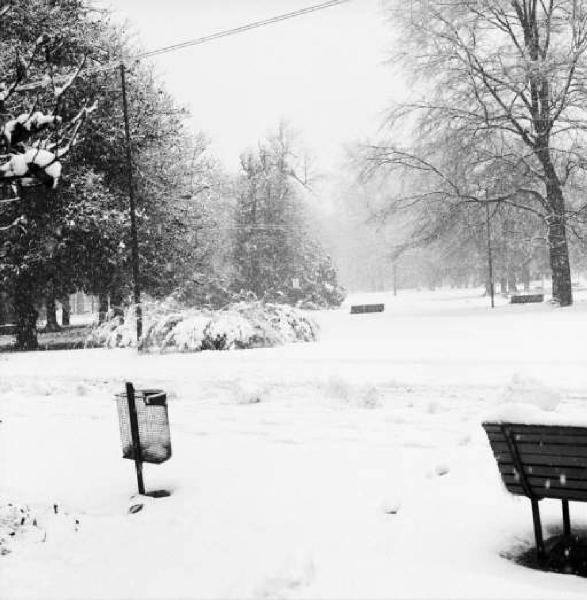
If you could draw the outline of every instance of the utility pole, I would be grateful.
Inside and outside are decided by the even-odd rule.
[[[131,238],[131,257],[133,280],[133,298],[136,314],[136,325],[137,341],[139,341],[142,335],[142,310],[140,302],[139,259],[138,239],[136,217],[136,207],[135,203],[133,179],[131,142],[126,89],[125,67],[124,63],[120,63],[120,68],[125,129],[126,154],[128,185],[129,202],[130,206]]]
[[[487,190],[486,193],[486,200],[485,204],[486,212],[487,242],[488,252],[488,260],[489,278],[491,301],[491,307],[494,308],[494,292],[493,269],[491,237],[490,217],[489,206],[489,202],[487,198]]]
[[[393,295],[397,297],[397,259],[393,261],[392,266],[393,287]]]

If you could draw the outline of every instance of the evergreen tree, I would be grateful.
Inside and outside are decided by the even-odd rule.
[[[74,98],[74,89],[80,86],[81,74],[86,65],[100,60],[97,43],[103,26],[83,0],[57,2],[42,0],[24,0],[20,2],[0,3],[0,169],[0,184],[4,201],[0,209],[2,256],[0,267],[0,280],[5,291],[13,297],[18,327],[18,346],[24,348],[36,348],[36,316],[35,298],[43,294],[51,278],[45,276],[45,258],[53,245],[47,236],[45,216],[53,210],[54,191],[62,175],[62,162],[79,138],[83,123],[94,108],[88,95],[82,94]]]
[[[307,162],[302,163],[297,159],[291,136],[283,123],[276,134],[267,141],[260,143],[257,153],[250,152],[241,157],[242,173],[237,185],[236,233],[234,243],[235,288],[253,292],[258,298],[293,303],[309,300],[318,305],[338,305],[342,300],[342,292],[336,281],[336,273],[318,241],[311,235],[308,220],[308,214],[303,196],[306,183]],[[304,178],[298,174],[303,168]]]
[[[6,162],[0,162],[0,183],[6,183],[1,196],[10,201],[0,205],[1,251],[0,278],[4,291],[14,298],[19,327],[18,345],[23,348],[36,347],[36,306],[45,296],[51,316],[55,300],[79,289],[100,295],[102,307],[108,295],[113,306],[121,307],[130,287],[128,185],[119,70],[115,62],[133,53],[130,44],[108,21],[105,11],[96,12],[85,0],[28,0],[5,5],[0,11],[3,36],[0,40],[0,84],[2,140]],[[164,91],[148,66],[136,65],[127,74],[134,176],[141,259],[142,288],[157,297],[173,291],[190,272],[209,270],[214,251],[211,236],[196,234],[212,220],[209,207],[218,195],[219,172],[208,156],[206,139],[189,134],[185,126],[186,112]],[[61,162],[66,155],[69,163],[63,174]],[[22,57],[13,68],[14,52]],[[105,63],[106,69],[87,69]],[[91,108],[92,118],[85,122]]]

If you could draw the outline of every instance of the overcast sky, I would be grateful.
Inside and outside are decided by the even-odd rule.
[[[240,153],[277,125],[281,118],[287,119],[300,134],[321,169],[333,169],[342,157],[343,144],[371,134],[380,122],[382,113],[398,86],[390,69],[382,64],[389,51],[388,29],[384,21],[380,0],[352,0],[345,4],[203,45],[182,50],[154,59],[170,92],[181,102],[187,104],[192,112],[195,126],[208,134],[217,153],[230,168],[236,167]],[[150,50],[319,3],[319,0],[152,0],[117,0],[109,3],[119,17],[127,17],[132,22],[143,47]]]

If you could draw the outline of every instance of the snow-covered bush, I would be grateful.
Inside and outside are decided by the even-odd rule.
[[[231,306],[231,310],[235,311],[254,325],[257,335],[273,343],[261,344],[270,346],[298,341],[313,341],[316,337],[317,326],[314,321],[305,316],[302,312],[288,305],[256,302],[239,302]]]
[[[23,505],[21,506],[10,503],[0,503],[0,556],[4,556],[12,551],[12,545],[18,538],[34,529],[39,533],[36,517],[32,515],[28,506]]]
[[[93,347],[105,347],[110,348],[131,346],[134,333],[133,325],[128,318],[124,319],[118,316],[115,316],[92,330],[86,341],[86,346]]]
[[[286,305],[266,304],[259,302],[238,302],[220,310],[197,309],[182,307],[173,298],[160,302],[151,302],[143,305],[143,334],[138,347],[144,351],[156,351],[195,352],[205,350],[224,350],[266,347],[301,341],[314,341],[317,336],[317,325],[300,311]],[[134,330],[135,322],[134,311],[128,310],[123,319],[116,317],[95,328],[87,339],[87,345],[102,347],[127,347],[136,345]]]

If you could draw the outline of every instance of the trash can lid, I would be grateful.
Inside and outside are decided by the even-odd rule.
[[[164,391],[160,390],[141,390],[143,394],[143,397],[145,404],[152,405],[166,405],[166,395]]]
[[[166,405],[166,394],[163,390],[157,389],[134,389],[134,395],[136,400],[141,400],[148,405]],[[114,394],[116,399],[126,399],[127,396],[126,392]]]

